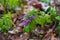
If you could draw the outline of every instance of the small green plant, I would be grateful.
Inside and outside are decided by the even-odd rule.
[[[54,17],[57,18],[55,19],[59,21],[57,28],[56,26],[56,31],[59,36],[60,36],[60,16]]]
[[[1,0],[1,4],[4,6],[5,12],[8,6],[9,8],[9,10],[10,8],[13,12],[18,5],[18,0]]]
[[[35,19],[32,19],[30,23],[26,26],[25,26],[23,30],[24,32],[28,32],[28,33],[32,31],[34,29],[35,29],[36,24]],[[37,16],[37,13],[38,11],[34,9],[29,12],[28,13],[26,17],[27,19],[31,16],[33,15]]]
[[[5,32],[9,32],[8,31],[12,25],[13,25],[11,19],[11,15],[9,11],[8,14],[3,14],[5,15],[1,18],[0,19],[0,32],[7,33]]]
[[[44,14],[46,13],[41,11],[40,14],[41,14],[39,18],[38,17],[35,19],[37,24],[40,24],[43,29],[44,29],[45,22],[46,23],[51,23],[52,21],[50,15],[46,14]]]
[[[36,26],[36,24],[40,24],[43,30],[44,28],[45,23],[51,23],[52,22],[51,19],[50,15],[46,14],[48,15],[44,14],[46,13],[41,11],[40,14],[42,15],[38,15],[38,11],[34,9],[29,12],[28,13],[26,18],[28,18],[33,15],[36,17],[30,21],[32,22],[30,22],[25,28],[24,26],[24,30],[23,28],[24,32],[31,32]],[[40,16],[40,17],[39,18],[39,16]]]
[[[27,17],[26,18],[29,18],[30,16],[35,15],[35,18],[26,27],[24,27],[24,30],[25,32],[31,32],[33,30],[33,28],[35,28],[36,24],[40,24],[43,30],[45,27],[44,26],[45,26],[45,23],[52,23],[54,20],[53,19],[55,19],[56,16],[56,10],[55,7],[53,8],[52,7],[49,7],[46,12],[40,11],[40,13],[38,12],[38,10],[34,9],[28,12]],[[38,14],[40,14],[39,16]],[[47,12],[47,13],[46,13]]]
[[[18,5],[21,9],[22,11],[25,5],[26,1],[27,0],[0,0],[0,3],[4,6],[5,12],[5,14],[7,9],[7,11],[10,10],[10,12],[14,12],[17,6],[18,8]]]

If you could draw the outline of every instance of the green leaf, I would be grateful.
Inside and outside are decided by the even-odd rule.
[[[58,16],[54,18],[58,19],[56,20],[60,20],[60,16]]]
[[[25,26],[27,27],[24,27],[23,31],[26,32],[28,32],[29,34],[30,30],[29,26]]]

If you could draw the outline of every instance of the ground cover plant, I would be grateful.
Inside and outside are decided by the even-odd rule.
[[[59,5],[55,4],[55,1],[53,0],[52,1],[48,0],[0,0],[0,33],[4,34],[2,36],[4,37],[0,37],[3,39],[1,40],[4,40],[4,38],[7,40],[50,40],[48,39],[53,40],[57,40],[55,39],[60,40],[60,15],[56,15],[60,12],[56,10],[58,9],[59,11]],[[8,38],[5,37],[6,35],[7,37]]]

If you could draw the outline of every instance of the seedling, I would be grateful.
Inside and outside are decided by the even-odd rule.
[[[13,22],[11,20],[11,16],[9,11],[8,14],[3,14],[5,15],[1,18],[0,19],[0,32],[6,33],[6,31],[7,33],[10,28],[11,26],[12,28]]]

